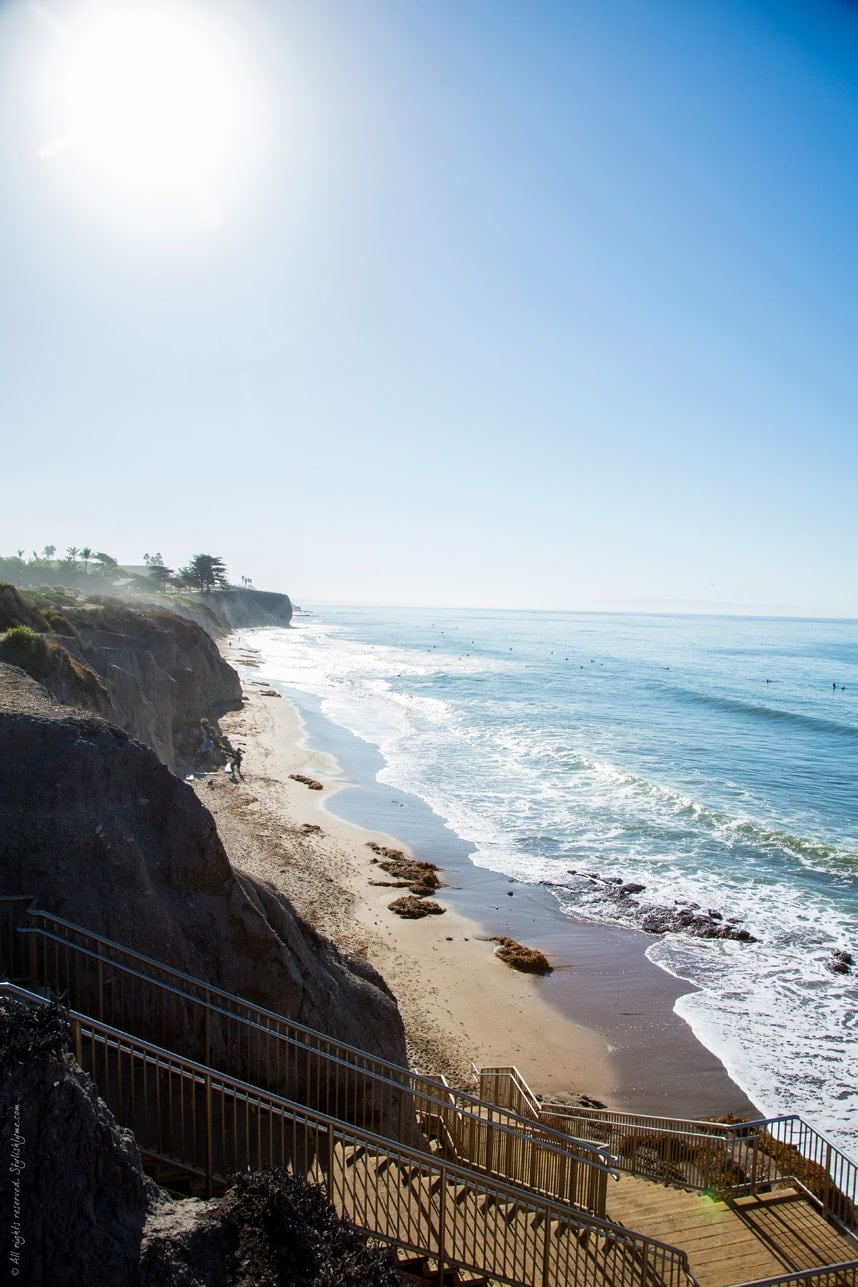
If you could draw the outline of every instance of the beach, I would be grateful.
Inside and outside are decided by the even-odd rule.
[[[470,1087],[472,1067],[516,1066],[533,1090],[544,1097],[589,1098],[613,1108],[678,1116],[702,1116],[733,1112],[756,1115],[755,1108],[673,1009],[674,1001],[690,987],[649,962],[643,954],[652,939],[635,932],[576,922],[561,914],[545,888],[511,881],[462,861],[439,860],[443,885],[434,897],[445,913],[411,921],[397,917],[387,906],[403,893],[381,869],[371,843],[411,854],[415,850],[390,831],[357,826],[361,798],[345,765],[327,749],[319,749],[295,705],[253,674],[254,654],[238,635],[222,641],[223,655],[243,674],[244,706],[220,721],[224,733],[244,750],[243,780],[233,782],[227,772],[199,777],[193,784],[214,818],[232,864],[279,889],[314,928],[345,950],[364,958],[379,971],[398,1000],[405,1027],[411,1064],[424,1072],[445,1075],[458,1086]],[[506,935],[546,953],[554,970],[543,978],[516,972],[497,958],[494,935]],[[349,788],[350,820],[337,816],[336,803]],[[321,783],[316,791],[292,774]],[[432,862],[433,853],[422,851],[413,856]]]

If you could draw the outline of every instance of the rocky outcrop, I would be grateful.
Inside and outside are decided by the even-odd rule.
[[[281,1169],[240,1174],[223,1198],[210,1203],[196,1203],[177,1217],[177,1203],[169,1203],[148,1222],[141,1255],[140,1287],[321,1287],[402,1287],[403,1280],[396,1268],[393,1250],[374,1244],[339,1216],[321,1188]]]
[[[155,1200],[156,1188],[144,1177],[137,1148],[131,1133],[120,1129],[96,1092],[91,1080],[77,1067],[67,1049],[68,1034],[62,1017],[55,1009],[32,1011],[6,999],[0,1006],[0,1155],[3,1159],[4,1218],[0,1221],[0,1261],[9,1282],[75,1287],[84,1283],[136,1283],[141,1239],[148,1208]]]
[[[41,907],[282,1014],[399,1063],[406,1063],[403,1029],[397,1006],[380,977],[366,964],[341,953],[298,918],[288,901],[272,888],[257,883],[231,868],[211,816],[190,787],[175,777],[151,750],[99,719],[57,718],[48,705],[45,713],[0,711],[0,835],[3,839],[0,893],[33,895]]]
[[[208,632],[217,637],[238,629],[265,627],[288,627],[291,623],[294,608],[288,595],[273,592],[229,588],[205,592],[188,592],[138,600],[138,606],[152,606],[171,611],[180,616],[198,623]]]
[[[595,872],[583,872],[568,868],[568,875],[574,878],[570,884],[556,885],[552,882],[543,882],[567,897],[572,892],[583,906],[592,908],[599,904],[609,918],[628,924],[651,934],[682,933],[692,937],[754,943],[757,939],[739,923],[739,919],[712,908],[705,909],[695,902],[684,903],[676,902],[671,906],[644,901],[637,897],[647,889],[643,884],[623,880],[620,876],[604,876]]]

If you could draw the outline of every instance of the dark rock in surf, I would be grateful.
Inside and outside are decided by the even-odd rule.
[[[853,966],[853,957],[848,951],[842,950],[834,950],[830,958],[825,964],[825,968],[830,972],[834,974],[843,975],[850,974]]]

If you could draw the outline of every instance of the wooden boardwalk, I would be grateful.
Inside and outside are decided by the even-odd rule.
[[[722,1287],[858,1259],[858,1243],[835,1230],[802,1195],[790,1190],[721,1202],[704,1195],[663,1186],[653,1182],[624,1175],[608,1189],[608,1218],[686,1251],[691,1271],[702,1287]]]

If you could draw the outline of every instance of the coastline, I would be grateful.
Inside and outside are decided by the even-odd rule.
[[[672,1007],[690,988],[651,963],[644,954],[652,939],[637,932],[577,922],[562,914],[546,888],[514,883],[470,863],[468,847],[419,801],[375,782],[379,753],[326,721],[302,695],[299,706],[256,677],[252,646],[233,634],[221,642],[222,654],[240,671],[247,700],[243,708],[221,720],[225,733],[245,748],[245,780],[235,785],[226,774],[200,779],[194,785],[212,813],[233,864],[278,887],[313,926],[344,949],[366,958],[381,973],[400,1004],[413,1065],[467,1086],[471,1067],[515,1064],[534,1091],[545,1096],[589,1096],[614,1108],[679,1116],[703,1116],[731,1112],[756,1115],[756,1109]],[[438,864],[445,886],[436,894],[445,915],[405,921],[388,911],[388,903],[402,891],[370,882],[384,876],[372,862],[371,840]],[[490,935],[504,934],[544,951],[556,969],[543,979],[516,973],[496,958]],[[289,777],[296,772],[323,782],[324,790],[314,791]]]

